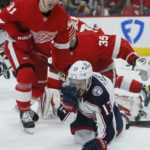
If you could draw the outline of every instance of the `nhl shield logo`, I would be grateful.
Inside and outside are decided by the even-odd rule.
[[[144,22],[140,20],[136,20],[130,19],[129,20],[123,21],[121,24],[122,31],[125,37],[131,44],[135,44],[141,37],[143,33],[144,29]]]
[[[95,86],[92,91],[93,95],[95,96],[99,96],[103,93],[103,89],[99,86]]]

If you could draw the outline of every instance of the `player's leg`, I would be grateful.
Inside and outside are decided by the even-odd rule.
[[[83,115],[78,111],[77,117],[75,121],[72,124],[71,122],[70,129],[71,127],[71,132],[74,136],[75,140],[79,143],[83,144],[92,139],[96,137],[96,133],[97,129],[96,124],[93,120],[93,119],[88,118]]]
[[[35,68],[34,62],[32,60],[29,54],[23,52],[17,49],[13,43],[11,42],[5,44],[5,52],[15,72],[17,81],[16,88],[15,87],[16,93],[16,100],[20,114],[20,118],[22,122],[23,127],[26,128],[34,128],[35,126],[34,121],[30,113],[30,104],[32,93],[32,83],[34,83],[36,79]]]
[[[47,58],[41,55],[40,54],[33,51],[31,55],[32,59],[33,60],[35,64],[35,68],[36,80],[34,80],[32,87],[32,97],[37,99],[43,95],[45,86],[47,85],[47,68],[48,70],[47,63]]]
[[[125,128],[126,124],[127,124],[126,120],[124,119],[122,114],[121,114],[120,110],[117,106],[116,104],[115,104],[113,109],[115,117],[116,126],[117,136],[121,134]]]
[[[32,90],[32,101],[36,102],[40,104],[38,108],[35,108],[33,104],[32,107],[34,107],[34,111],[35,110],[36,112],[37,110],[40,115],[44,112],[42,111],[43,109],[43,105],[45,105],[45,99],[49,99],[48,97],[47,90],[47,86],[46,88],[47,82],[47,58],[46,58],[38,53],[32,52],[32,57],[35,63],[35,67],[36,79],[34,83],[33,81]]]
[[[57,113],[57,109],[59,108],[60,104],[60,93],[59,89],[62,83],[63,82],[59,79],[59,75],[57,73],[50,69],[48,69],[48,78],[47,87],[45,89],[45,99],[44,97],[43,102],[41,106],[41,110],[42,116],[43,118],[47,118],[51,116],[55,116]]]

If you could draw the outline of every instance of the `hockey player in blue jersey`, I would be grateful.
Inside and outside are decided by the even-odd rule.
[[[114,101],[114,88],[112,82],[106,77],[98,73],[92,72],[92,67],[90,63],[86,61],[78,61],[73,64],[69,70],[67,79],[63,84],[61,90],[63,99],[62,102],[62,106],[59,108],[57,113],[61,120],[66,119],[69,113],[76,113],[76,119],[70,124],[71,132],[75,137],[76,141],[83,144],[82,150],[107,150],[107,146],[111,143],[113,139],[121,133],[123,129],[123,120],[119,109]]]

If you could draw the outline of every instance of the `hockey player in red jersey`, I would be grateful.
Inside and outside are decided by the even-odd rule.
[[[15,0],[15,2],[12,2],[7,8],[3,9],[0,15],[0,27],[8,33],[8,37],[7,41],[5,45],[5,52],[16,74],[17,80],[16,90],[17,96],[16,98],[19,110],[20,110],[20,117],[24,128],[33,129],[35,125],[34,121],[38,119],[38,117],[30,108],[30,104],[31,96],[39,97],[43,94],[44,88],[46,84],[47,78],[47,59],[45,55],[48,57],[51,56],[51,48],[54,47],[59,50],[67,50],[69,47],[69,38],[73,32],[74,28],[71,28],[70,18],[63,8],[58,4],[56,0],[30,0],[26,1],[22,0]]]
[[[89,26],[84,22],[78,18],[76,17],[71,16],[71,20],[76,30],[76,32],[92,31],[102,33],[100,34],[104,34],[104,31],[100,28],[91,27]]]
[[[77,37],[74,37],[74,39],[72,39],[71,46],[72,55],[71,56],[69,51],[59,51],[57,50],[53,51],[53,56],[52,54],[53,61],[53,65],[60,71],[66,74],[70,66],[77,60],[88,60],[92,64],[94,71],[100,72],[102,74],[106,76],[112,80],[116,80],[114,67],[114,63],[113,59],[116,58],[121,58],[125,60],[130,64],[134,66],[135,66],[135,62],[140,59],[139,57],[134,51],[130,45],[126,40],[120,38],[115,35],[107,35],[96,32],[90,31],[85,31],[87,32],[77,33]],[[50,72],[48,80],[48,87],[50,88],[59,89],[61,82],[59,79],[59,77],[56,73],[52,72]],[[139,83],[141,85],[140,87],[140,91],[142,85],[143,84]],[[119,81],[119,77],[118,80],[116,81]]]
[[[131,64],[133,64],[135,60],[135,59],[139,57],[134,52],[133,54],[134,51],[127,41],[114,35],[110,35],[102,34],[98,32],[88,31],[85,32],[77,33],[77,36],[73,38],[70,44],[70,51],[72,51],[73,55],[72,54],[71,56],[69,51],[62,51],[54,50],[52,55],[53,61],[53,65],[59,70],[66,74],[68,70],[72,63],[73,63],[77,60],[88,60],[92,65],[94,70],[103,74],[110,78],[113,82],[114,78],[113,70],[114,68],[113,59],[115,58],[119,58],[126,59],[127,57],[127,62]],[[48,82],[51,88],[51,86],[52,82]]]

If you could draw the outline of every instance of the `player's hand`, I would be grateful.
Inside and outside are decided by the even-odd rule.
[[[78,100],[80,97],[80,93],[76,88],[75,86],[71,85],[67,86],[63,84],[61,88],[61,91],[63,99],[62,103],[64,108],[68,111],[71,112],[75,112],[77,110],[78,106]]]
[[[107,146],[106,142],[99,138],[94,138],[96,139],[93,139],[87,142],[83,145],[82,150],[107,150]]]
[[[61,104],[57,110],[57,115],[61,121],[63,121],[69,113]]]

